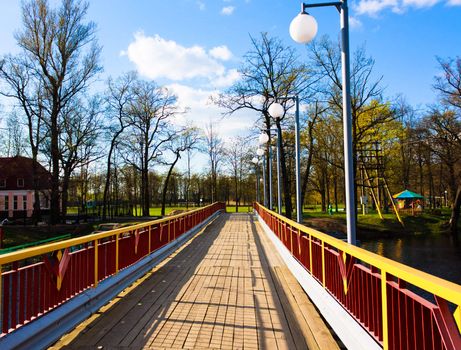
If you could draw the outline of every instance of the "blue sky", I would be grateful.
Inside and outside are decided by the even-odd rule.
[[[222,90],[238,78],[236,71],[244,53],[250,49],[249,34],[256,36],[262,31],[266,31],[298,49],[301,56],[307,56],[309,48],[295,44],[289,36],[288,29],[291,19],[299,12],[300,2],[292,0],[140,0],[91,0],[88,18],[96,22],[98,26],[98,40],[103,47],[102,60],[104,67],[103,80],[111,75],[115,77],[128,70],[138,70],[143,77],[155,80],[172,88],[178,94],[181,104],[190,107],[190,113],[185,118],[195,120],[200,126],[219,116],[220,110],[207,104],[209,94]],[[383,75],[386,95],[392,97],[399,93],[403,94],[412,105],[422,108],[429,103],[435,102],[435,94],[432,90],[433,77],[438,71],[436,56],[445,57],[461,56],[461,0],[359,0],[349,3],[352,27],[350,32],[351,48],[365,45],[367,53],[376,60],[376,75]],[[13,32],[20,27],[20,0],[0,0],[0,55],[16,51]],[[339,16],[334,8],[311,9],[310,14],[316,17],[319,27],[318,36],[326,34],[337,38],[339,30]],[[221,133],[241,134],[242,130],[252,126],[254,116],[243,113],[222,124]]]

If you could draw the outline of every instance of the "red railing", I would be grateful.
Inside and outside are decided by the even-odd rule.
[[[441,279],[377,255],[299,224],[275,213],[256,203],[253,207],[272,231],[298,261],[376,341],[386,349],[434,349],[461,350],[461,286]],[[410,290],[411,286],[417,287],[433,295],[434,301],[427,300]]]
[[[219,210],[225,210],[225,203],[216,203],[205,207],[162,219],[118,229],[27,249],[0,256],[0,269],[1,273],[0,286],[0,319],[2,336],[54,309],[74,296],[89,288],[97,286],[99,282],[117,273],[178,238],[186,232],[204,221]]]

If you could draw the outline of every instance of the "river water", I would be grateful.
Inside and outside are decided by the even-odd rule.
[[[442,278],[461,285],[461,239],[455,239],[448,235],[422,235],[408,236],[390,239],[362,240],[361,247],[378,254]]]

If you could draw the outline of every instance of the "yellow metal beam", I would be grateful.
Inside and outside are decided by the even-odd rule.
[[[198,212],[212,206],[213,204],[204,207],[192,210],[187,212],[164,218],[130,226],[109,231],[98,233],[53,243],[38,246],[24,249],[19,251],[4,254],[0,256],[0,265],[3,265],[32,257],[49,253],[54,251],[71,247],[71,246],[80,245],[96,240],[98,240],[112,236],[116,234],[122,234],[137,229],[141,229],[150,225],[158,224],[168,222],[175,219]]]
[[[461,305],[461,285],[456,284],[392,260],[347,243],[323,233],[286,218],[273,211],[267,209],[259,204],[257,204],[261,209],[282,220],[293,228],[297,228],[317,239],[362,261],[388,273],[431,293],[439,296],[456,305]]]

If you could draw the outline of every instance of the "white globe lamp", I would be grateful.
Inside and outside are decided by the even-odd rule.
[[[252,161],[255,165],[258,164],[258,158],[254,157],[253,159],[252,157]]]
[[[259,148],[258,148],[256,152],[258,156],[263,156],[265,152],[264,151],[263,149]]]
[[[306,44],[312,41],[316,35],[318,27],[317,22],[314,17],[304,12],[302,12],[295,17],[290,24],[289,31],[292,38],[296,43]]]
[[[269,140],[269,136],[265,133],[263,133],[259,135],[259,144],[261,145],[266,144]]]
[[[283,106],[280,104],[276,102],[273,102],[269,107],[268,111],[271,116],[275,119],[279,119],[283,116],[285,111]]]

